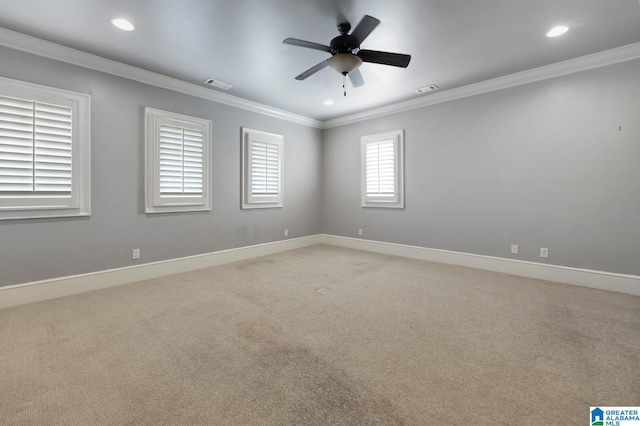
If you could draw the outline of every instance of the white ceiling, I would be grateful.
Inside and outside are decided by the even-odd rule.
[[[640,1],[634,0],[349,0],[1,0],[0,5],[0,26],[12,30],[204,86],[204,79],[215,78],[234,86],[226,93],[319,120],[326,120],[420,96],[413,89],[435,83],[441,91],[633,43],[640,42]],[[413,59],[407,69],[364,63],[360,69],[367,84],[355,90],[347,81],[347,97],[342,97],[342,76],[329,67],[303,81],[294,80],[295,76],[328,57],[328,53],[282,44],[284,38],[293,37],[327,45],[338,33],[335,25],[347,19],[354,28],[365,14],[379,18],[381,23],[362,44],[362,48],[411,54]],[[109,23],[112,17],[126,17],[136,25],[135,32],[122,32]],[[552,39],[545,37],[546,31],[559,23],[572,27],[566,35]],[[322,104],[327,98],[336,101],[331,107]]]

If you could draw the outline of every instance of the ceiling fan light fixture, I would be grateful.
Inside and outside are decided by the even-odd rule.
[[[357,56],[353,54],[347,53],[341,53],[335,55],[328,59],[328,65],[330,66],[340,73],[345,75],[351,72],[357,68],[363,63],[362,59]]]

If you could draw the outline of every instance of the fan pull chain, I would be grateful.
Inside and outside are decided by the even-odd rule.
[[[343,85],[344,95],[346,98],[346,74],[347,73],[343,74]]]

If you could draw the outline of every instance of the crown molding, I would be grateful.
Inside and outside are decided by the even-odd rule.
[[[265,115],[319,129],[328,129],[406,111],[530,83],[591,69],[607,66],[640,58],[640,42],[508,75],[461,87],[435,93],[409,100],[326,121],[321,121],[220,92],[181,80],[125,64],[0,27],[0,45],[13,49],[103,72],[147,84]]]
[[[640,58],[640,42],[544,66],[452,89],[362,112],[326,121],[322,125],[322,129],[332,128],[406,111],[499,90],[592,69],[603,67]]]
[[[191,83],[101,57],[96,55],[30,36],[0,27],[0,45],[13,49],[91,69],[147,84],[178,92],[219,103],[265,115],[315,128],[322,128],[322,122],[305,116],[295,114],[235,96],[219,92]]]

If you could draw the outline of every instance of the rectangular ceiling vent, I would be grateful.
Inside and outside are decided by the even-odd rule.
[[[231,89],[232,85],[213,79],[208,79],[204,81],[205,84],[213,86],[221,89],[226,90]]]
[[[434,84],[432,84],[430,85],[416,89],[413,91],[420,94],[423,93],[437,90],[438,88],[438,86]]]

